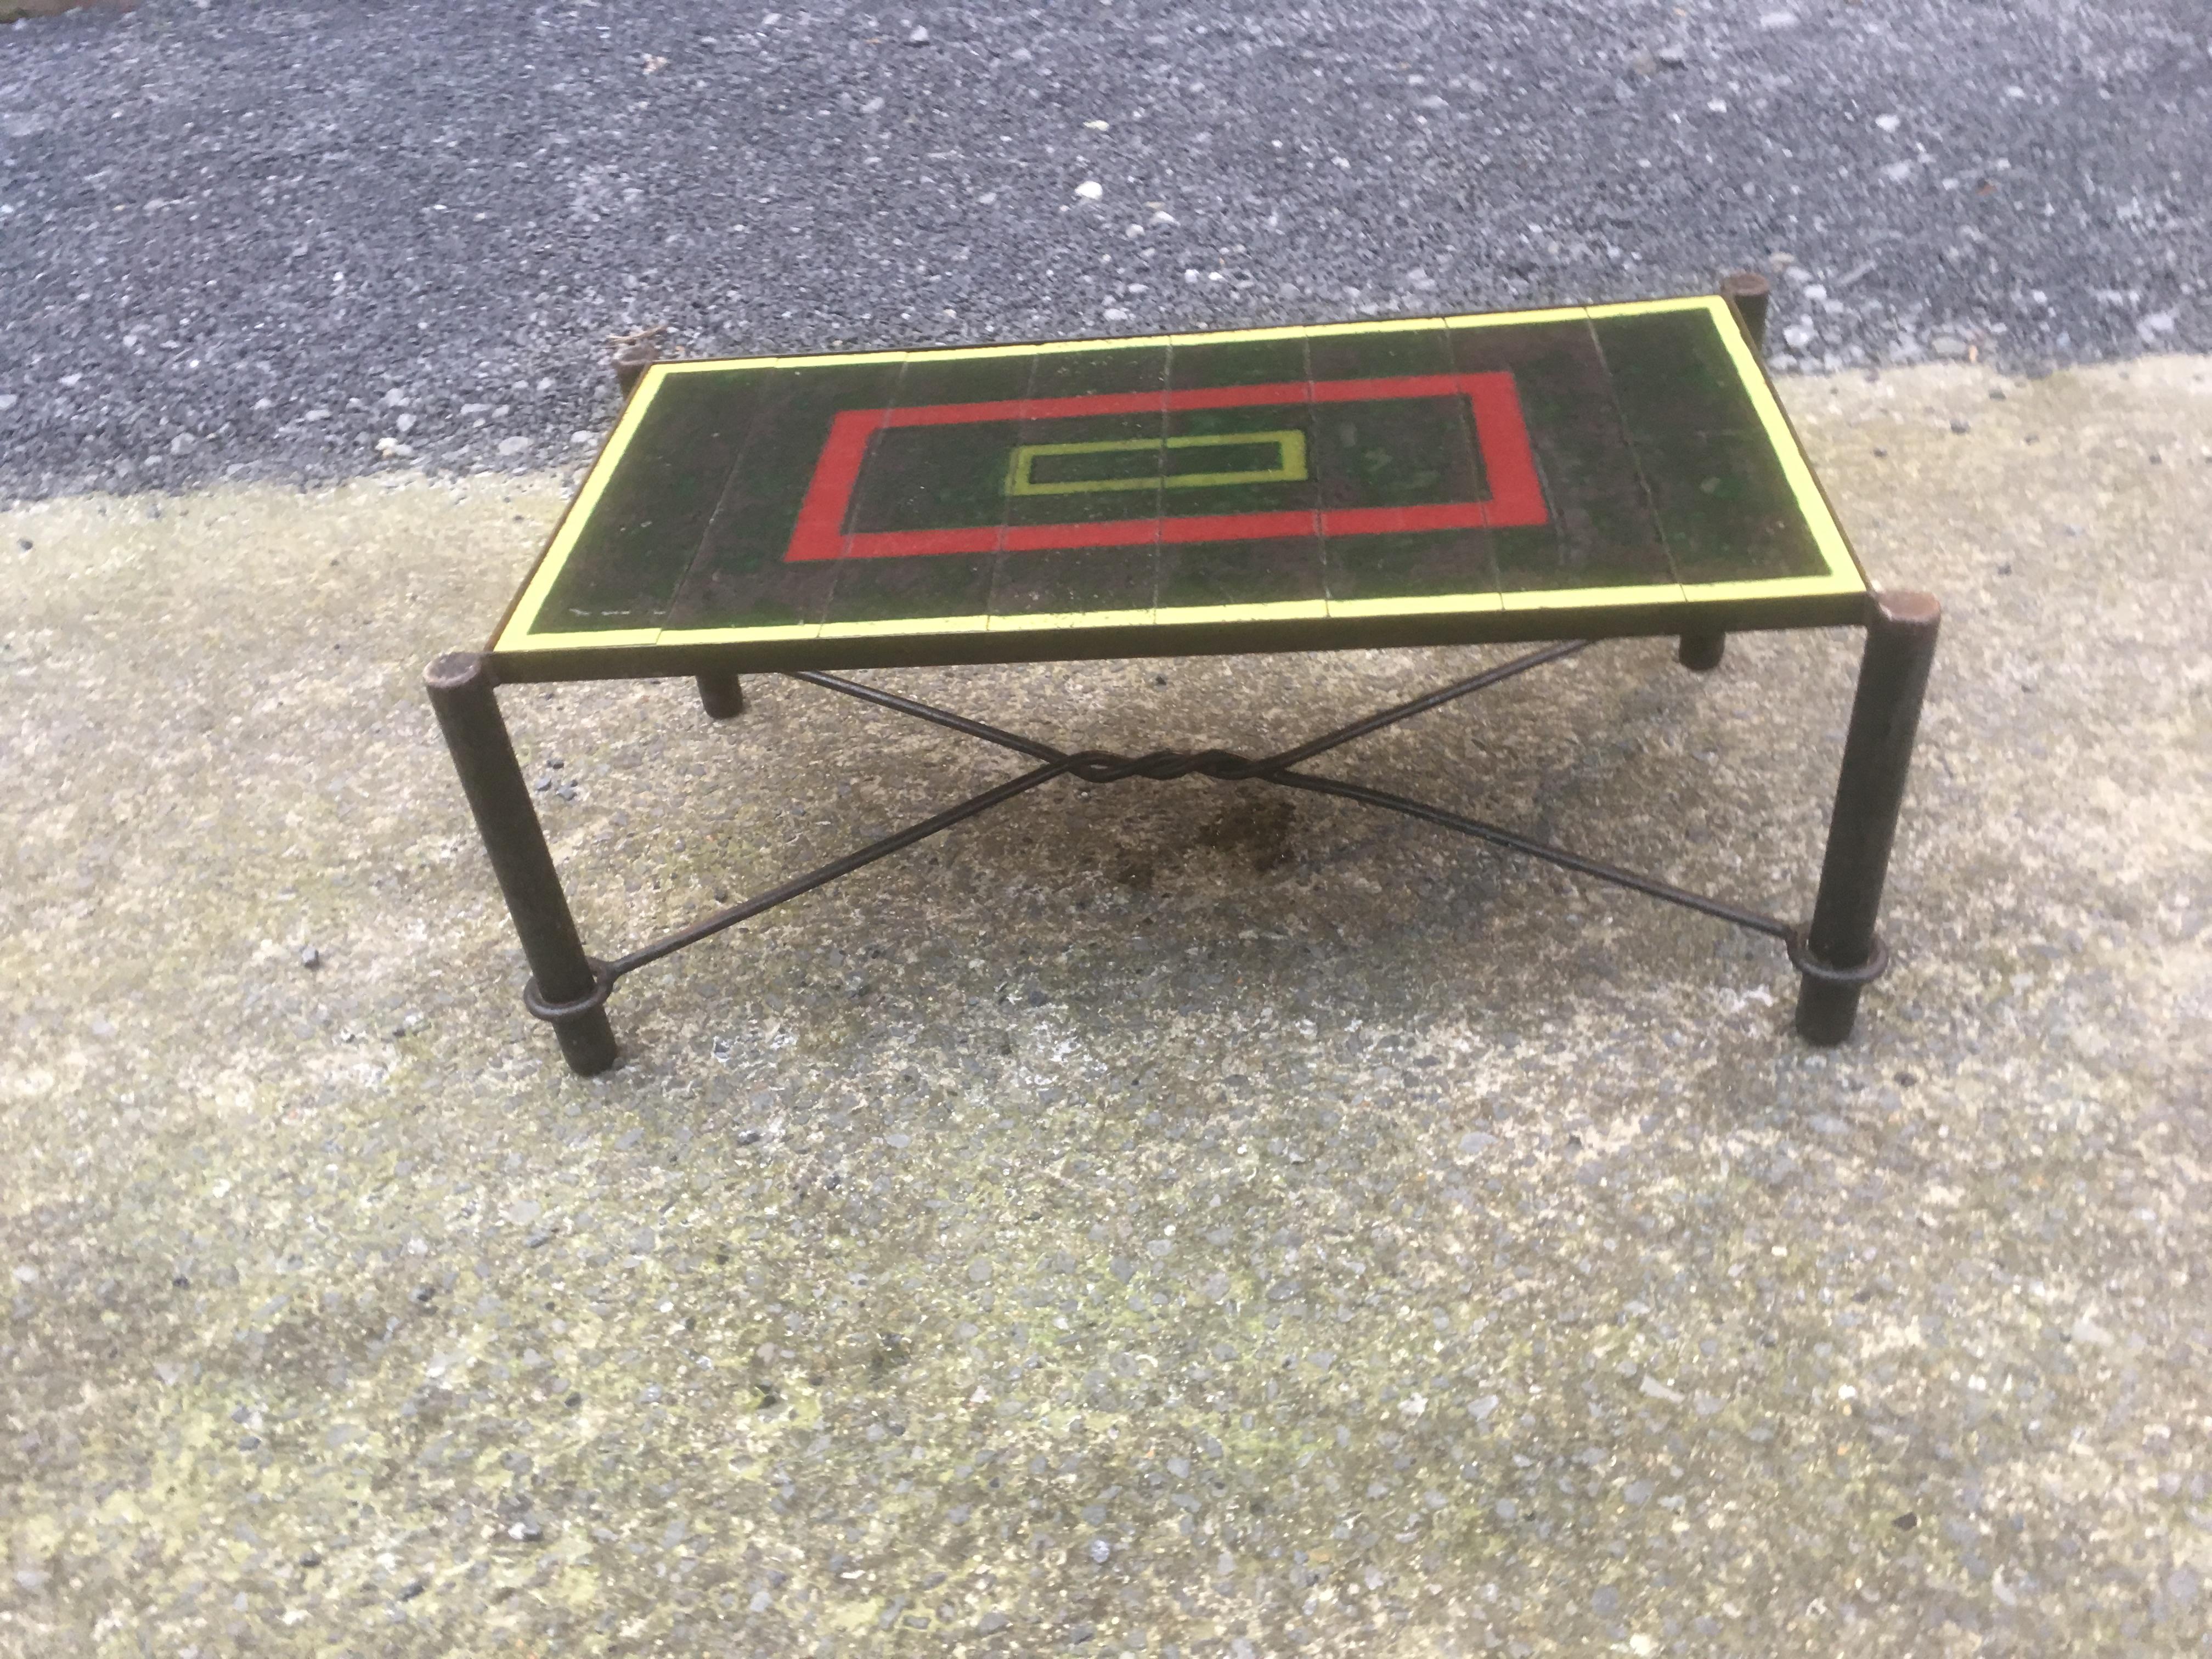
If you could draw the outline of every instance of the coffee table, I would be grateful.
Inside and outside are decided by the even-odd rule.
[[[629,400],[602,453],[484,649],[440,657],[426,675],[430,696],[532,973],[523,998],[580,1074],[615,1063],[608,994],[636,969],[1059,777],[1258,781],[1381,806],[1774,938],[1802,977],[1796,1029],[1823,1045],[1850,1034],[1862,991],[1887,964],[1875,927],[1941,613],[1928,596],[1872,590],[1760,368],[1765,284],[1747,276],[1713,295],[1533,312],[968,349],[628,365]],[[1498,824],[1306,769],[1327,750],[1612,637],[1671,635],[1687,668],[1717,668],[1731,630],[1859,626],[1864,652],[1815,904],[1804,927],[1541,842]],[[499,684],[689,676],[714,719],[741,714],[743,674],[775,672],[1000,745],[1029,763],[1003,784],[625,955],[594,957],[581,942],[497,705]],[[848,677],[857,668],[1514,642],[1534,650],[1273,756],[1164,748],[1141,756],[1062,750]]]

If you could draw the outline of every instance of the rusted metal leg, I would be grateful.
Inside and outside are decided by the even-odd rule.
[[[1686,669],[1702,673],[1712,672],[1720,666],[1724,654],[1726,634],[1720,630],[1686,632],[1680,637],[1677,659]]]
[[[1802,975],[1795,1024],[1800,1035],[1817,1045],[1838,1045],[1851,1033],[1862,991],[1885,965],[1875,928],[1926,685],[1940,625],[1941,607],[1934,597],[1915,592],[1875,595],[1813,920],[1794,954]]]
[[[745,707],[739,675],[732,673],[721,675],[700,675],[696,680],[702,707],[710,717],[718,720],[730,719],[743,713]]]
[[[457,652],[437,659],[425,672],[428,692],[533,975],[525,998],[532,1012],[552,1022],[568,1065],[578,1074],[592,1075],[613,1066],[618,1051],[603,1004],[611,981],[585,952],[498,706],[491,675],[481,654]]]
[[[611,363],[620,391],[625,399],[634,392],[647,370],[659,359],[654,339],[664,329],[657,326],[617,337]]]
[[[1762,356],[1771,289],[1766,278],[1755,271],[1732,273],[1723,279],[1719,291],[1735,313],[1755,354]]]

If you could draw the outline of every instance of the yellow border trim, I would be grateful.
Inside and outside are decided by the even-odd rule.
[[[501,644],[494,647],[500,650],[554,650],[658,645],[665,637],[660,629],[653,628],[630,629],[541,634],[532,636],[527,646],[518,647]]]
[[[1501,596],[1495,592],[1483,594],[1456,594],[1382,599],[1325,600],[1329,618],[1383,617],[1450,614],[1495,613],[1502,609]]]
[[[1308,327],[1304,331],[1309,338],[1338,337],[1349,334],[1369,332],[1403,332],[1419,331],[1439,331],[1447,325],[1446,319],[1440,317],[1378,319],[1358,323],[1324,325]]]
[[[1304,339],[1309,331],[1302,325],[1195,333],[1178,332],[1164,337],[1172,345],[1223,344],[1284,339]]]
[[[1238,605],[1160,607],[1153,611],[1157,623],[1163,627],[1186,624],[1308,619],[1323,619],[1328,615],[1326,599]]]
[[[1584,307],[1553,307],[1516,313],[1472,313],[1441,319],[1447,328],[1476,328],[1507,325],[1535,325],[1551,323],[1585,320],[1589,313]]]
[[[1163,335],[1110,337],[1048,342],[1009,349],[1025,350],[1042,354],[1138,348],[1168,344],[1175,337],[1170,333]]]
[[[1682,592],[1691,605],[1819,596],[1837,593],[1859,593],[1869,590],[1855,574],[1846,578],[1832,572],[1819,576],[1727,581],[1714,583],[1683,584]]]
[[[988,632],[1036,631],[1059,629],[1095,629],[1145,627],[1155,624],[1157,613],[1150,609],[1129,609],[1090,612],[1057,613],[1024,613],[990,617]]]
[[[909,359],[923,357],[939,361],[982,359],[1020,354],[1035,354],[1036,347],[1019,343],[992,346],[910,349],[898,355]]]
[[[1674,582],[1602,587],[1534,589],[1510,591],[1501,593],[1501,609],[1507,611],[1591,609],[1633,605],[1679,605],[1683,602],[1684,589]]]
[[[893,635],[933,636],[987,631],[990,618],[986,613],[975,615],[823,623],[818,636],[823,640]]]
[[[1733,315],[1725,309],[1725,301],[1716,295],[1672,297],[1653,301],[1618,302],[1583,307],[1581,313],[1590,319],[1662,313],[1703,309],[1715,313],[1715,321],[1730,330],[1737,328]]]
[[[764,625],[757,628],[733,628],[661,630],[654,638],[653,644],[677,647],[701,644],[776,641],[810,639],[819,635],[822,623]]]

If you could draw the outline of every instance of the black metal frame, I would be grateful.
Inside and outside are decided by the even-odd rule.
[[[605,961],[586,953],[498,708],[493,659],[465,652],[439,658],[426,674],[427,687],[532,973],[523,998],[531,1013],[553,1024],[570,1068],[586,1075],[611,1067],[618,1052],[604,1006],[620,978],[1063,775],[1091,783],[1200,775],[1218,782],[1259,781],[1346,799],[1395,811],[1780,940],[1802,979],[1796,1028],[1808,1042],[1832,1046],[1850,1035],[1862,992],[1889,963],[1875,927],[1939,623],[1940,606],[1923,593],[1870,595],[1865,647],[1813,919],[1805,927],[1522,836],[1506,828],[1368,786],[1296,769],[1325,752],[1589,647],[1589,640],[1553,643],[1273,755],[1253,758],[1222,750],[1161,750],[1134,757],[1095,750],[1071,752],[837,674],[796,670],[787,677],[976,738],[1036,762],[1029,770],[919,823],[618,957]],[[702,677],[701,699],[710,715],[728,719],[744,707],[737,675]]]

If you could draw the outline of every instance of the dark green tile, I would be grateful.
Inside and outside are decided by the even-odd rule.
[[[1820,575],[1826,568],[1765,434],[1679,432],[1637,442],[1655,494],[1657,514],[1676,568],[1686,584]]]
[[[975,527],[996,531],[1005,503],[1007,463],[1019,436],[1019,422],[1010,421],[884,428],[872,436],[843,526],[850,532],[873,532]]]
[[[1826,567],[1784,476],[1780,463],[1707,313],[1674,313],[1598,320],[1595,337],[1614,382],[1628,438],[1650,494],[1675,567],[1686,583],[1769,579],[1821,574]]]
[[[1328,508],[1397,507],[1481,501],[1488,492],[1476,458],[1465,398],[1451,397],[1320,403],[1312,406],[1312,455],[1322,507]]]
[[[1036,354],[1024,351],[983,356],[918,352],[908,356],[893,400],[899,408],[1017,400],[1025,397],[1030,385]]]
[[[1675,580],[1592,331],[1584,321],[1451,330],[1455,363],[1462,374],[1507,370],[1514,378],[1551,520],[1542,527],[1492,527],[1488,535],[1502,587],[1509,592],[1671,583]]]
[[[1327,595],[1319,538],[1305,537],[1189,544],[1163,544],[1159,550],[1156,605],[1161,611],[1193,606],[1248,605],[1324,599]]]
[[[1686,428],[1697,430],[1757,430],[1759,423],[1743,383],[1708,311],[1695,310],[1595,319],[1594,324],[1598,347],[1611,376],[1624,422],[1632,435],[1660,428]]]
[[[998,561],[989,607],[994,617],[1150,610],[1156,584],[1156,547],[1150,542],[1127,546],[1002,554]]]
[[[1440,324],[1416,328],[1368,330],[1346,333],[1313,332],[1306,338],[1310,370],[1313,380],[1356,380],[1449,374],[1454,367],[1448,332]]]
[[[1169,345],[1154,345],[1042,351],[1036,353],[1029,396],[1041,398],[1165,391],[1168,383]]]
[[[847,410],[886,408],[896,389],[901,364],[896,361],[781,369],[711,520],[699,552],[668,613],[665,627],[682,629],[797,625],[822,620],[836,561],[787,564],[784,560],[801,504],[836,415]]]
[[[763,368],[671,375],[660,380],[614,477],[610,479],[538,617],[537,632],[562,632],[650,628],[661,623],[699,550],[714,513],[744,447],[773,392],[774,370]]]
[[[730,565],[693,573],[685,582],[678,606],[672,611],[665,625],[671,630],[796,627],[820,623],[835,583],[837,560],[819,562],[787,565],[780,562]]]
[[[1179,337],[1172,345],[1169,361],[1170,386],[1174,391],[1307,380],[1309,377],[1305,342],[1302,334],[1259,340],[1231,338],[1211,342],[1202,336]]]
[[[1486,531],[1474,529],[1374,534],[1345,538],[1331,536],[1324,542],[1324,574],[1327,598],[1337,602],[1434,598],[1467,594],[1494,594],[1498,588]]]
[[[935,555],[893,557],[845,558],[836,562],[836,575],[824,620],[828,624],[977,617],[988,612],[994,561],[991,555]]]

